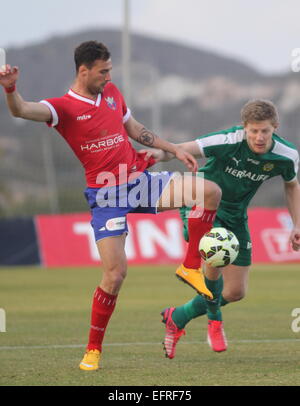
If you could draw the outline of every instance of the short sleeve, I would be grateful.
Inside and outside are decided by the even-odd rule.
[[[123,96],[120,91],[121,100],[122,104],[123,120],[123,124],[125,124],[127,122],[131,115],[131,111],[130,110],[127,106],[125,100]]]
[[[296,179],[298,171],[299,161],[299,154],[295,146],[291,143],[277,136],[276,137],[274,145],[272,152],[280,157],[281,163],[281,170],[280,174],[285,182],[290,182]]]
[[[243,129],[234,127],[228,130],[212,133],[207,134],[196,139],[196,141],[199,147],[201,155],[204,157],[220,157],[225,156],[239,143],[243,141],[244,133]]]
[[[61,98],[51,98],[49,99],[41,100],[40,103],[44,104],[48,107],[50,111],[52,116],[52,120],[46,123],[49,127],[56,127],[59,125],[63,112],[63,104],[61,100]]]
[[[295,156],[293,160],[287,160],[283,171],[281,175],[284,181],[288,183],[296,179],[297,178],[299,163],[299,155],[297,151],[294,152],[296,152]]]

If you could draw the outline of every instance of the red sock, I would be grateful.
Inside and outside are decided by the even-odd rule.
[[[201,266],[201,257],[199,251],[199,242],[203,235],[211,229],[216,215],[216,210],[209,210],[194,206],[191,211],[189,215],[188,221],[189,243],[186,255],[183,264],[186,268],[190,268],[197,269]]]
[[[94,294],[92,308],[91,318],[91,322],[88,346],[87,347],[88,350],[96,349],[100,351],[102,350],[102,344],[105,332],[107,325],[116,305],[117,295],[112,295],[105,292],[98,286]]]

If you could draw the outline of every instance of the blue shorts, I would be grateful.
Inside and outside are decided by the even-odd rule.
[[[97,241],[107,237],[118,236],[128,232],[127,217],[127,213],[144,213],[157,214],[157,204],[164,189],[169,183],[174,174],[171,172],[152,172],[144,171],[140,176],[129,183],[114,186],[98,188],[87,188],[84,193],[90,207],[92,216],[91,224],[93,228],[96,242]]]

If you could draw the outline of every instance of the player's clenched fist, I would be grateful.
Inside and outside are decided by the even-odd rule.
[[[15,66],[13,68],[9,65],[7,64],[3,66],[1,71],[0,72],[0,83],[4,88],[9,89],[14,87],[18,79],[19,75],[19,68]]]

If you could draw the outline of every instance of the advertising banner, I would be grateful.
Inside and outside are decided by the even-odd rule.
[[[98,265],[100,260],[95,242],[92,228],[90,224],[90,213],[81,213],[79,214],[55,215],[43,215],[35,217],[42,265],[51,267],[65,266]],[[182,224],[177,210],[160,213],[156,215],[134,214],[128,216],[129,233],[126,243],[126,252],[129,264],[177,264],[182,261],[187,246],[182,235]],[[257,208],[249,210],[249,226],[251,231],[253,251],[253,263],[261,263],[300,262],[300,252],[293,251],[289,242],[289,237],[292,224],[291,219],[286,209]]]

